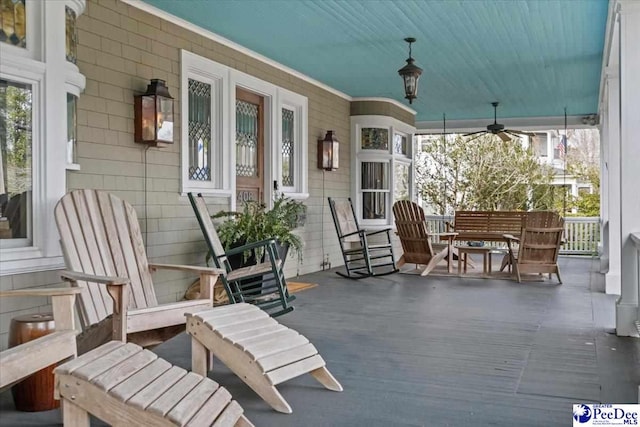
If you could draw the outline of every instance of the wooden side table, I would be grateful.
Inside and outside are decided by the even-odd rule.
[[[50,410],[60,407],[59,400],[54,399],[54,377],[53,372],[54,364],[35,373],[12,387],[13,398],[17,410],[31,412]],[[11,321],[9,336],[9,347],[13,347],[33,340],[55,331],[55,325],[52,313],[37,313],[14,317]]]
[[[462,272],[467,273],[468,259],[470,254],[478,253],[483,255],[483,273],[488,274],[491,268],[489,263],[490,261],[490,253],[492,249],[491,247],[483,246],[456,246],[458,253],[458,274],[461,274]]]

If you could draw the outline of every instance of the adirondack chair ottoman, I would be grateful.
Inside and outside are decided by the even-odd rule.
[[[284,413],[292,413],[291,407],[274,386],[308,372],[325,387],[334,391],[343,391],[342,387],[327,369],[325,362],[316,349],[303,335],[279,323],[258,307],[247,303],[237,303],[187,315],[187,332],[192,338],[192,370],[205,377],[210,369],[211,354],[217,357],[275,410]]]
[[[90,423],[89,413],[112,425],[149,426],[233,426],[246,427],[254,425],[243,415],[243,410],[226,389],[212,380],[171,364],[153,353],[135,344],[111,341],[55,369],[57,398],[62,399],[64,426],[77,427],[88,427]]]

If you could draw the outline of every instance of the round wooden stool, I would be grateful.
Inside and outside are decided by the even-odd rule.
[[[54,399],[54,379],[53,370],[56,365],[52,365],[35,373],[12,387],[13,398],[17,410],[32,412],[50,410],[60,407],[59,401]],[[14,347],[56,331],[52,312],[33,314],[18,316],[11,320],[9,335],[9,347]]]

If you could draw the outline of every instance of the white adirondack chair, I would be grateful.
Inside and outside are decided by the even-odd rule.
[[[76,356],[76,334],[73,307],[76,294],[80,293],[80,289],[64,288],[60,289],[49,288],[45,289],[29,289],[9,291],[0,291],[0,298],[13,297],[20,297],[47,296],[51,297],[56,331],[49,334],[0,352],[0,392],[40,370],[51,365]]]
[[[68,271],[62,272],[62,278],[81,289],[77,304],[83,331],[78,340],[78,353],[82,354],[112,339],[133,342],[144,347],[155,346],[185,329],[185,313],[199,311],[213,306],[213,287],[221,270],[213,268],[180,265],[152,264],[148,262],[137,216],[133,207],[128,203],[111,194],[96,190],[84,189],[70,192],[59,201],[55,209],[55,217]],[[191,272],[200,275],[201,290],[199,299],[159,305],[155,293],[151,272],[160,269],[167,269]]]

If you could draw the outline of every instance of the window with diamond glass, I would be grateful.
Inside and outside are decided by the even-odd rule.
[[[74,64],[77,62],[77,38],[76,15],[75,11],[68,7],[65,7],[65,46],[66,60]]]
[[[22,48],[26,48],[26,15],[25,0],[0,0],[0,42],[7,43]]]
[[[395,135],[394,133],[394,154],[401,154],[406,155],[408,154],[407,145],[407,136],[396,133]]]
[[[364,150],[389,150],[389,130],[385,128],[374,128],[364,127],[361,131],[361,148]]]
[[[188,116],[189,158],[188,162],[189,174],[189,179],[195,181],[211,181],[211,142],[212,126],[211,103],[211,85],[192,79],[188,79]]]
[[[236,176],[255,177],[258,172],[258,106],[238,99],[236,102]]]
[[[295,160],[294,155],[295,143],[294,138],[295,132],[294,111],[284,108],[282,110],[282,181],[284,186],[293,187],[295,183],[294,180],[294,172]]]

